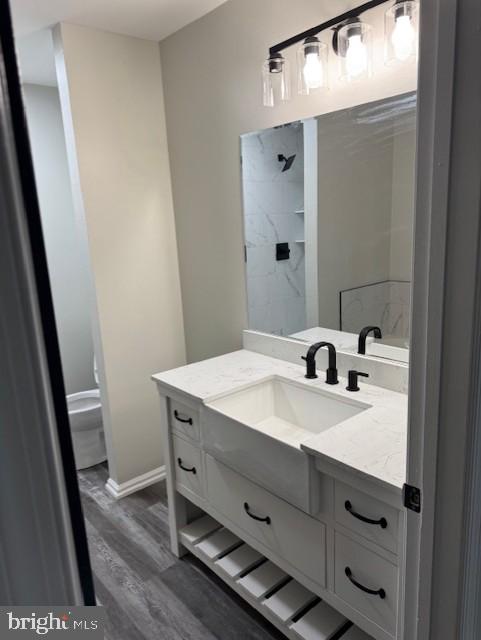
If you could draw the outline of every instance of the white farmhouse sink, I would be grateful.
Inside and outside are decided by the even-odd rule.
[[[206,403],[202,425],[204,449],[216,458],[308,513],[315,513],[319,496],[312,490],[308,457],[300,448],[301,443],[316,434],[320,433],[368,409],[370,405],[341,397],[328,391],[274,376],[237,391],[226,394]]]
[[[317,434],[363,411],[368,405],[338,397],[325,391],[311,388],[282,378],[273,377],[236,392],[230,393],[209,403],[209,406],[229,417],[239,421],[259,431],[293,446],[299,447],[300,443],[313,434]]]

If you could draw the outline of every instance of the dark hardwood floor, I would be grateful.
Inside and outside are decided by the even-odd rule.
[[[106,639],[111,640],[286,640],[284,636],[247,605],[220,580],[191,555],[179,561],[170,551],[167,514],[167,502],[164,483],[160,483],[118,501],[110,497],[104,489],[108,474],[106,465],[99,465],[78,473],[98,602],[105,607],[108,621]]]

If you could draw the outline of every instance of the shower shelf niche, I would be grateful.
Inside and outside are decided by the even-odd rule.
[[[205,514],[179,530],[180,540],[184,547],[205,564],[238,594],[291,640],[373,640],[371,638],[329,605],[307,589],[272,562],[251,547],[209,515]]]

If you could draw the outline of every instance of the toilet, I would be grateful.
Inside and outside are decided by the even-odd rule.
[[[76,466],[77,470],[88,468],[106,460],[106,451],[102,420],[100,392],[97,388],[68,395],[67,404]],[[96,364],[94,360],[94,374],[96,383],[98,384],[98,377]]]

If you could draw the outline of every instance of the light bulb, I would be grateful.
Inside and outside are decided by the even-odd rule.
[[[362,40],[362,36],[358,34],[356,35],[351,35],[348,39],[348,44],[346,54],[346,69],[349,76],[356,77],[367,71],[368,61],[368,56],[366,47]]]
[[[414,52],[416,34],[412,23],[411,16],[407,15],[399,15],[395,21],[395,26],[392,33],[391,38],[395,56],[398,60],[403,61],[407,60]]]
[[[306,86],[310,89],[315,89],[320,88],[323,84],[323,77],[324,73],[322,63],[317,52],[315,53],[307,53],[305,56],[305,63],[303,69],[303,73]]]

